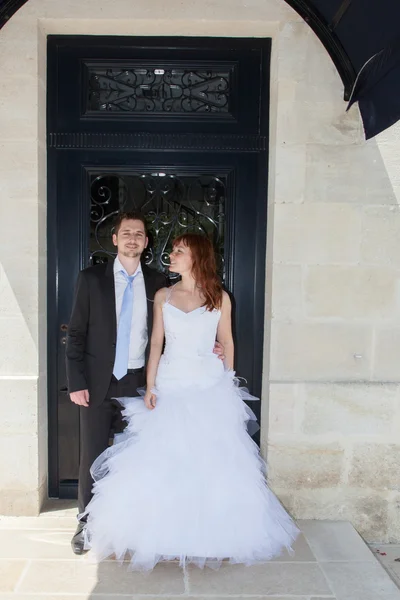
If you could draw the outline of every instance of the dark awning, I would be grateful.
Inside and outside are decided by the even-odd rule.
[[[359,103],[367,139],[379,133],[400,119],[400,0],[282,0],[292,6],[306,21],[322,41],[335,64],[344,84],[344,99]],[[0,29],[7,21],[27,0],[0,0]]]

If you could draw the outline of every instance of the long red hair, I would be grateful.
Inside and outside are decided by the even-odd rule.
[[[192,272],[195,280],[205,298],[204,306],[210,311],[221,308],[223,291],[221,283],[217,273],[216,260],[213,246],[210,240],[203,235],[194,233],[186,233],[176,238],[173,243],[173,246],[182,243],[190,249],[192,260]]]

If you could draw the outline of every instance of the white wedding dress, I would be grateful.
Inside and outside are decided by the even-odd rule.
[[[128,426],[112,446],[97,459],[92,468],[94,497],[87,508],[87,547],[92,549],[98,561],[113,555],[121,560],[129,556],[133,570],[151,570],[158,561],[179,559],[181,566],[190,563],[218,567],[223,559],[248,565],[269,560],[291,546],[298,533],[297,528],[265,483],[265,465],[259,454],[258,448],[247,432],[247,422],[256,418],[243,399],[256,399],[239,387],[233,371],[225,371],[222,362],[213,352],[220,311],[207,311],[203,306],[186,314],[167,301],[163,306],[166,346],[158,367],[156,383],[157,405],[151,412],[145,406],[142,397],[121,399]]]

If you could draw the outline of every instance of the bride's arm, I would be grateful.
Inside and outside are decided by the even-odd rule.
[[[155,407],[156,397],[151,391],[155,384],[156,377],[158,366],[162,352],[164,340],[164,328],[162,311],[162,307],[165,299],[167,288],[163,288],[156,293],[154,301],[153,324],[151,339],[150,353],[147,367],[146,380],[146,389],[145,402],[147,407],[151,409]]]
[[[224,362],[227,369],[233,369],[234,365],[234,345],[232,333],[231,312],[231,302],[228,294],[224,290],[221,309],[221,316],[218,327],[217,334],[217,341],[224,347],[225,360]]]

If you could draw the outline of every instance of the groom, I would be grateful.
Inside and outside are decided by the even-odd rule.
[[[90,468],[95,459],[108,447],[111,432],[121,432],[123,428],[120,405],[115,398],[129,396],[137,396],[137,388],[145,385],[145,363],[152,326],[154,296],[158,289],[166,286],[166,279],[162,273],[152,270],[140,262],[140,258],[148,243],[146,224],[143,216],[134,212],[118,214],[114,224],[113,242],[118,252],[116,259],[81,271],[78,277],[73,308],[67,334],[66,361],[68,388],[72,402],[78,405],[80,410],[80,459],[78,493],[79,515],[83,513],[92,496],[91,490],[93,483],[90,473]],[[81,517],[71,544],[75,555],[84,553],[85,519]]]
[[[113,241],[118,253],[116,259],[81,271],[78,277],[73,308],[67,334],[66,361],[68,388],[72,402],[80,407],[80,459],[78,493],[79,523],[71,543],[74,554],[83,554],[84,548],[86,519],[83,514],[92,496],[91,490],[93,483],[90,473],[90,468],[95,459],[108,447],[112,431],[121,432],[124,427],[120,405],[116,398],[137,395],[137,388],[145,386],[145,363],[148,356],[153,317],[153,306],[155,293],[167,284],[165,276],[141,263],[140,258],[148,243],[146,223],[142,215],[135,212],[128,212],[117,215],[114,225]],[[223,359],[223,348],[217,343],[214,351]]]

